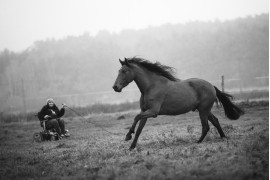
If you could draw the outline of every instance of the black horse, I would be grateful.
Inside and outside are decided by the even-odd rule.
[[[198,143],[203,141],[204,138],[209,130],[208,120],[216,127],[221,137],[222,138],[226,137],[220,125],[218,120],[211,112],[213,104],[218,100],[222,103],[227,117],[232,120],[236,120],[245,112],[232,103],[230,99],[232,96],[221,91],[205,80],[193,78],[194,79],[180,80],[171,74],[172,67],[162,65],[159,63],[152,63],[146,60],[135,57],[123,61],[119,60],[122,66],[113,87],[115,91],[120,92],[127,85],[134,80],[138,87],[141,93],[140,104],[141,111],[135,118],[132,126],[126,136],[125,141],[132,139],[132,134],[134,133],[137,122],[140,120],[139,126],[136,132],[135,137],[131,145],[130,149],[134,149],[136,145],[139,136],[148,118],[155,117],[159,115],[177,115],[189,112],[190,111],[198,110],[202,126],[202,133]]]

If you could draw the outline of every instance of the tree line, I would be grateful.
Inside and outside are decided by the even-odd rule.
[[[203,22],[195,21],[183,24],[165,24],[160,26],[150,27],[140,30],[134,30],[128,29],[118,33],[110,33],[106,31],[100,31],[95,37],[86,32],[79,36],[70,36],[57,40],[53,38],[34,42],[32,46],[21,52],[16,52],[6,49],[0,52],[0,98],[1,102],[8,102],[4,105],[0,104],[0,111],[4,111],[9,106],[14,105],[24,97],[30,99],[67,94],[76,94],[101,91],[109,91],[116,77],[120,65],[118,61],[119,58],[138,56],[154,62],[157,61],[175,68],[177,76],[181,79],[196,77],[208,80],[217,80],[222,74],[227,78],[237,78],[242,79],[243,88],[254,85],[254,78],[260,76],[268,76],[269,72],[269,14],[256,15],[222,22],[217,20],[215,21]]]

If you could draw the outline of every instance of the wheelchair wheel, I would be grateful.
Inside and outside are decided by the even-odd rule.
[[[56,139],[54,135],[52,135],[51,138],[52,141],[55,141]]]
[[[37,142],[41,142],[42,140],[41,134],[39,133],[34,133],[33,138],[34,141]]]

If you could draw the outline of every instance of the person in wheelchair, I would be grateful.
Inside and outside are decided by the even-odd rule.
[[[44,120],[46,120],[45,123],[46,130],[50,130],[55,129],[59,136],[62,137],[68,137],[70,136],[68,132],[65,128],[65,124],[63,119],[60,118],[64,115],[66,106],[67,105],[63,104],[61,109],[59,110],[57,106],[55,104],[53,99],[51,98],[49,98],[46,105],[44,105],[38,114],[38,118],[41,122],[41,125],[43,128],[42,124]]]

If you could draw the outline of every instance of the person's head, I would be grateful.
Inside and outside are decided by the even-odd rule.
[[[48,98],[50,99],[47,99],[47,104],[49,107],[53,107],[54,105],[54,100],[52,98]]]

